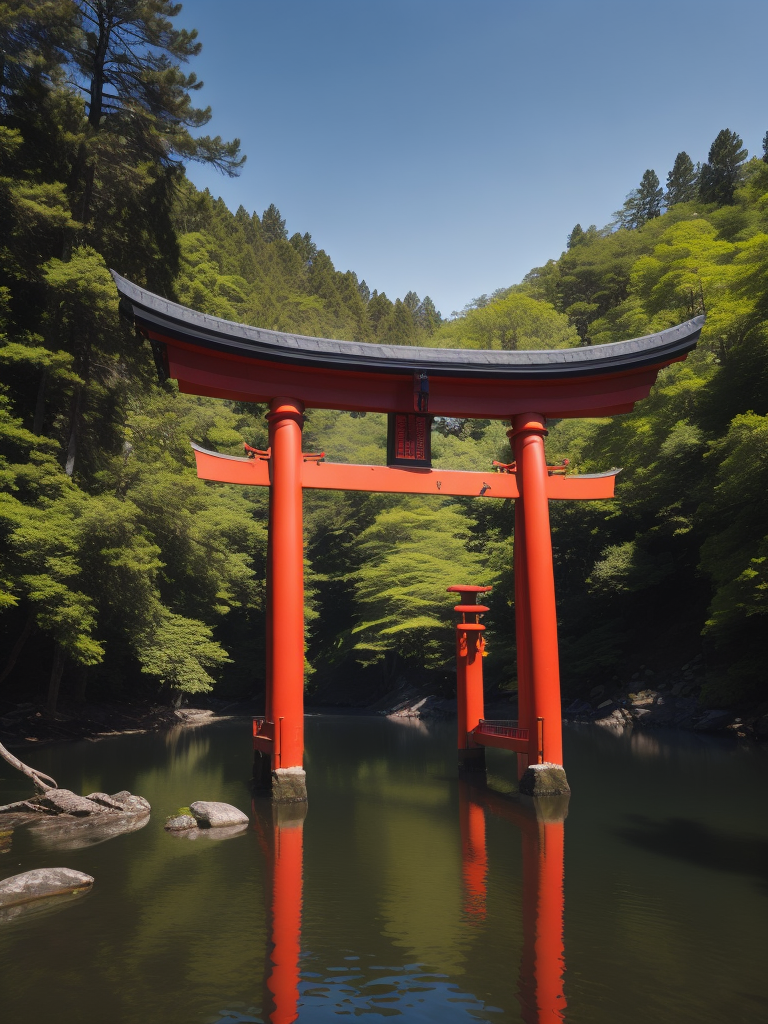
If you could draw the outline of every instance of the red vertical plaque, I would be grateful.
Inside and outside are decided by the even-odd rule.
[[[387,464],[391,466],[431,467],[431,416],[415,413],[394,413],[388,415]]]

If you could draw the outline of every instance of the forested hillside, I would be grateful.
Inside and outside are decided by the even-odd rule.
[[[762,634],[768,609],[768,468],[768,162],[749,158],[735,132],[721,131],[702,165],[681,152],[663,186],[649,169],[607,228],[573,227],[563,256],[444,321],[431,300],[411,291],[394,302],[349,271],[340,272],[306,232],[289,233],[278,209],[232,211],[184,177],[185,162],[203,160],[234,176],[243,162],[238,143],[199,135],[211,114],[192,105],[198,82],[185,68],[200,48],[194,32],[175,28],[178,6],[159,0],[30,0],[0,7],[0,532],[0,702],[75,700],[146,699],[209,691],[233,699],[262,689],[267,494],[197,481],[188,441],[233,454],[266,441],[264,409],[181,395],[156,377],[151,352],[121,319],[108,267],[161,294],[224,318],[306,334],[395,344],[512,349],[600,344],[656,331],[706,310],[707,323],[697,352],[662,373],[652,395],[629,417],[550,423],[549,454],[583,472],[622,466],[616,502],[552,504],[564,682],[573,694],[629,669],[704,654],[708,675],[702,699],[712,705],[763,700]],[[508,502],[310,492],[305,497],[309,691],[337,678],[365,690],[410,674],[449,667],[453,644],[448,583],[493,583],[488,668],[493,679],[514,687],[512,510]],[[307,416],[305,450],[325,450],[330,461],[385,462],[384,417],[313,411]],[[492,460],[510,461],[504,423],[439,419],[433,427],[435,465],[489,471]]]

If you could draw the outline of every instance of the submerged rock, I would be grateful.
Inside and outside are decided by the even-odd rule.
[[[79,817],[64,815],[37,818],[30,823],[29,828],[39,845],[48,849],[65,850],[79,849],[99,844],[117,836],[134,832],[143,828],[149,823],[149,815],[143,814],[106,812],[102,814]]]
[[[196,801],[190,804],[190,810],[195,819],[197,825],[203,828],[218,828],[242,825],[248,825],[249,819],[247,815],[232,805],[223,802],[201,801]]]
[[[94,884],[94,877],[68,868],[43,868],[29,871],[3,879],[0,883],[0,908],[10,907],[19,904],[55,896],[87,890]]]
[[[182,814],[183,815],[172,816],[165,820],[164,828],[168,831],[183,831],[197,827],[197,821],[192,815]]]
[[[223,840],[247,834],[249,822],[247,821],[238,825],[223,827],[204,828],[196,827],[170,831],[169,834],[181,839],[186,839],[192,841],[200,839],[207,840]]]

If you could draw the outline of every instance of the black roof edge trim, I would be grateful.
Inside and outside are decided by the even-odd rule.
[[[257,328],[206,315],[151,293],[111,271],[122,301],[131,307],[135,324],[172,338],[216,351],[241,355],[272,362],[358,373],[409,374],[416,371],[438,376],[493,379],[539,379],[603,375],[636,369],[681,358],[695,347],[705,320],[702,315],[657,333],[621,342],[567,349],[508,351],[465,349],[431,349],[316,338]]]

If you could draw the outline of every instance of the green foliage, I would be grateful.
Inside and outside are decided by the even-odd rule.
[[[381,511],[372,524],[357,537],[360,566],[353,575],[357,621],[352,630],[355,649],[363,662],[374,662],[395,651],[407,660],[416,660],[428,666],[444,664],[452,648],[451,607],[446,594],[447,581],[479,578],[483,571],[482,559],[468,548],[472,522],[460,509],[446,505],[436,508],[417,503],[401,502],[398,507]]]
[[[212,639],[212,630],[200,622],[177,615],[169,614],[163,617],[146,642],[139,642],[138,654],[143,672],[153,675],[166,684],[185,693],[198,693],[210,691],[215,681],[205,669],[217,668],[230,661],[222,647]]]
[[[667,177],[667,188],[663,200],[669,209],[677,204],[695,201],[698,194],[698,181],[700,168],[695,167],[690,157],[686,152],[683,151],[677,154],[674,164]]]
[[[501,349],[506,350],[563,348],[578,345],[577,331],[568,323],[568,318],[554,309],[550,304],[513,291],[477,308],[467,310],[464,314],[445,324],[430,337],[429,344],[442,347]]]
[[[699,195],[702,203],[715,203],[719,205],[725,205],[733,202],[736,187],[740,179],[742,166],[748,154],[746,149],[742,148],[742,140],[736,133],[724,128],[719,132],[710,149],[707,162],[702,165],[699,178]]]
[[[622,208],[614,214],[619,227],[626,229],[635,229],[660,216],[663,193],[658,177],[653,169],[648,169],[644,173],[638,188],[630,192],[625,201]]]

